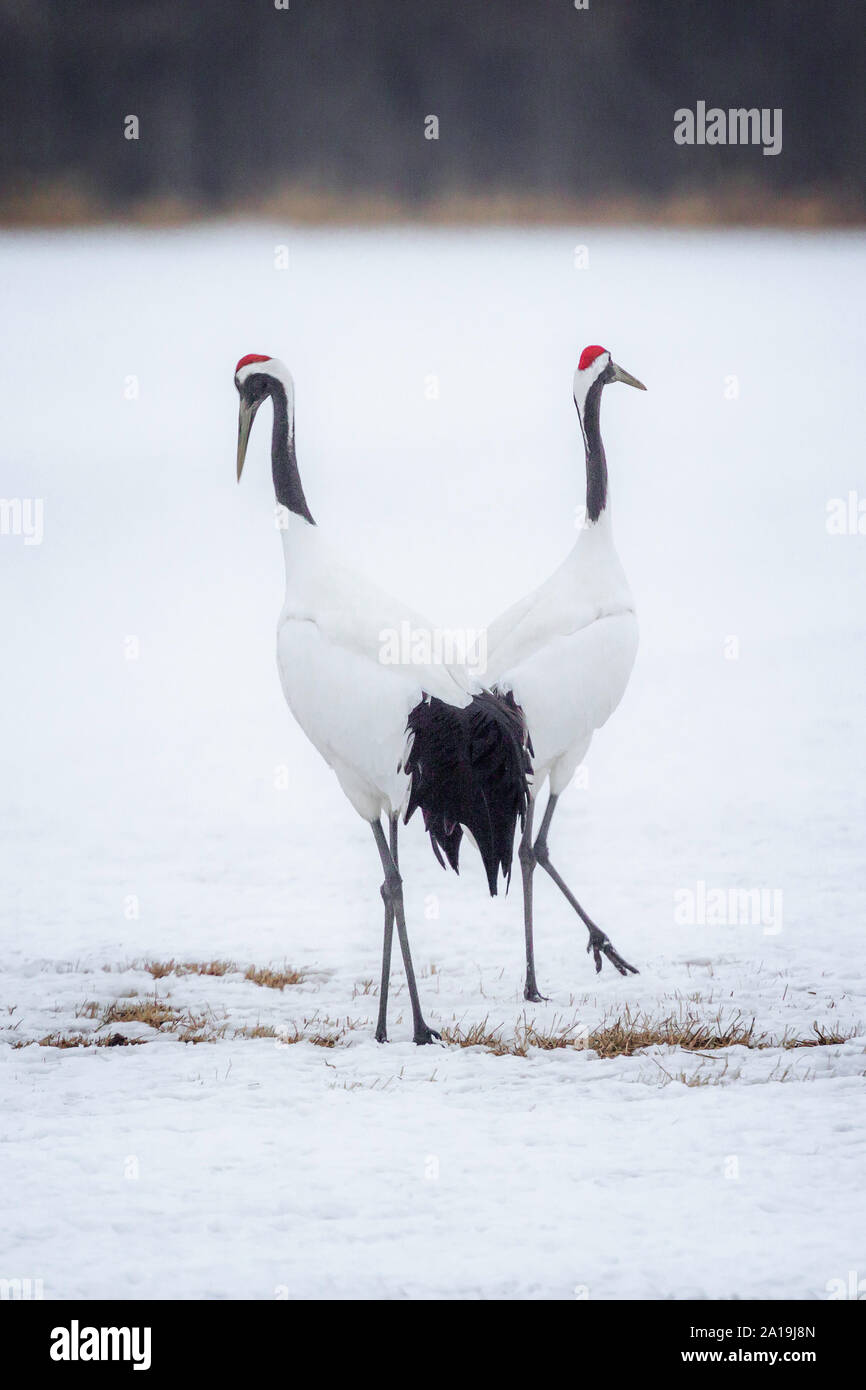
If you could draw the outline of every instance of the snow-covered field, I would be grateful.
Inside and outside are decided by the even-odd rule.
[[[0,543],[3,624],[0,1047],[0,1278],[41,1280],[45,1297],[825,1298],[852,1271],[866,1279],[866,1005],[863,751],[865,535],[827,532],[827,503],[866,492],[863,458],[863,238],[855,235],[712,235],[584,230],[485,233],[317,232],[251,225],[176,232],[4,235],[2,497],[43,502],[41,544],[27,544],[7,507]],[[296,375],[299,459],[312,511],[354,563],[445,625],[481,625],[544,576],[572,543],[584,463],[569,389],[584,343],[603,342],[649,391],[608,391],[603,412],[617,543],[639,605],[643,641],[628,694],[556,814],[553,859],[640,976],[593,975],[582,928],[548,880],[537,877],[537,959],[546,1005],[524,1006],[520,892],[490,900],[471,849],[459,880],[439,870],[416,818],[402,836],[409,925],[427,1019],[436,1027],[580,1032],[621,1015],[752,1021],[766,1041],[849,1036],[830,1046],[689,1052],[665,1047],[611,1060],[580,1046],[505,1055],[455,1045],[415,1049],[402,974],[395,966],[389,1046],[372,1041],[381,940],[380,873],[370,835],[285,710],[273,659],[282,577],[264,422],[255,428],[242,487],[235,484],[235,359],[252,350],[282,355]],[[181,1015],[170,1032],[105,1014],[153,995]],[[144,962],[230,960],[227,975],[150,975]],[[727,922],[729,889],[763,892],[763,921]],[[42,1038],[120,1035],[147,1045],[59,1049]],[[302,972],[280,992],[244,978],[250,964]],[[336,1041],[286,1043],[296,1029]]]

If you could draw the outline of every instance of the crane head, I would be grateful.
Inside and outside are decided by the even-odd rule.
[[[255,416],[262,402],[274,392],[275,386],[280,385],[286,394],[291,419],[293,408],[293,382],[288,370],[279,360],[268,355],[252,353],[241,357],[235,368],[234,381],[240,398],[239,409],[237,463],[237,479],[241,478],[250,433]]]
[[[646,390],[645,385],[612,361],[610,351],[598,345],[589,345],[583,349],[574,378],[574,400],[579,412],[581,412],[590,389],[600,380],[601,386],[619,381],[641,390]]]

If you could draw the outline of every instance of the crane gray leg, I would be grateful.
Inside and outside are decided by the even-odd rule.
[[[381,890],[385,912],[383,949],[379,1012],[375,1037],[378,1042],[387,1042],[387,1012],[394,917],[394,912],[387,884],[383,883]],[[390,819],[390,853],[394,863],[398,868],[398,830],[399,818],[393,815]]]
[[[541,995],[538,989],[535,972],[533,928],[533,891],[532,878],[536,861],[532,843],[534,803],[531,799],[527,808],[524,828],[518,852],[522,872],[525,938],[526,952],[526,977],[524,991],[524,999],[531,1002],[546,1002],[546,997]]]
[[[413,1036],[416,1044],[426,1044],[440,1038],[440,1034],[427,1025],[422,1015],[406,928],[401,876],[379,820],[375,820],[371,824],[385,874],[385,880],[382,887],[382,895],[387,907],[390,902],[401,948],[413,1015]],[[385,947],[390,955],[390,935],[386,919]],[[383,1002],[380,997],[380,1020],[382,1019]],[[384,954],[383,950],[383,977],[384,973]],[[383,1007],[387,1009],[387,998]]]
[[[589,935],[587,954],[592,949],[597,974],[602,970],[602,952],[621,975],[638,974],[638,970],[623,959],[615,949],[606,934],[590,919],[550,861],[547,843],[547,836],[551,820],[559,797],[550,793],[539,833],[533,848],[534,859],[550,876],[588,929]]]

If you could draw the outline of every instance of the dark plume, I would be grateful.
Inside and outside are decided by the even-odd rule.
[[[485,691],[474,697],[470,705],[461,710],[434,698],[422,702],[411,711],[407,728],[413,737],[405,766],[412,783],[405,818],[406,822],[419,806],[438,861],[445,867],[444,855],[451,867],[459,873],[459,853],[464,825],[476,841],[484,864],[491,895],[496,895],[500,870],[509,884],[515,832],[518,822],[523,826],[529,798],[527,777],[531,772],[531,746],[523,717],[511,695],[504,696]]]

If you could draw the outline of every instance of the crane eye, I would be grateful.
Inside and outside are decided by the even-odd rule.
[[[240,389],[245,399],[250,406],[260,403],[267,394],[267,385],[265,377],[259,374],[248,378]]]

